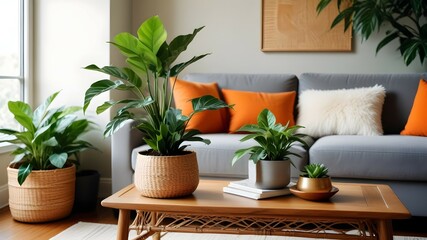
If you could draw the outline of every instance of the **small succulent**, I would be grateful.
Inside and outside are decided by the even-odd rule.
[[[323,164],[311,163],[313,164],[310,164],[306,165],[302,171],[302,176],[310,178],[319,178],[326,177],[328,173],[328,168]]]

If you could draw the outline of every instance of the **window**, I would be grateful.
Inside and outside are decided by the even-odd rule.
[[[30,7],[31,0],[0,0],[0,30],[1,34],[0,43],[0,128],[6,128],[19,129],[19,124],[14,120],[13,115],[9,112],[8,101],[28,101],[29,97],[27,93],[29,92],[30,66],[30,31]],[[0,152],[7,151],[4,147],[4,145],[0,145],[1,149]]]
[[[27,100],[26,94],[29,73],[29,20],[29,6],[26,6],[31,0],[0,0],[0,30],[1,34],[0,43],[0,128],[10,128],[17,129],[20,127],[13,118],[13,115],[9,113],[8,106],[8,101]]]

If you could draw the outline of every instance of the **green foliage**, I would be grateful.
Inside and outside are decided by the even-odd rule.
[[[44,103],[37,107],[34,112],[28,104],[20,101],[9,101],[8,104],[9,111],[14,115],[16,121],[23,127],[22,131],[10,129],[0,129],[0,133],[10,136],[5,139],[1,139],[0,143],[5,142],[16,144],[17,148],[11,153],[16,156],[12,163],[19,167],[18,178],[19,185],[23,183],[32,170],[42,170],[62,168],[68,163],[79,164],[79,158],[78,153],[89,148],[95,149],[89,142],[79,139],[82,135],[90,130],[92,123],[85,119],[79,119],[75,113],[81,111],[81,107],[62,107],[49,109],[50,105],[59,93],[57,92],[45,99]]]
[[[265,109],[258,115],[257,124],[244,125],[237,131],[248,132],[249,134],[241,139],[242,142],[253,138],[259,145],[237,150],[234,155],[232,162],[233,165],[246,154],[250,154],[250,158],[255,164],[260,160],[269,160],[273,161],[278,160],[290,160],[288,156],[293,155],[299,157],[299,155],[290,151],[291,146],[296,142],[300,142],[306,147],[308,147],[306,143],[303,139],[306,135],[295,132],[302,127],[297,125],[289,127],[287,126],[283,126],[279,123],[276,124],[276,119],[273,113],[269,109]]]
[[[344,21],[346,31],[352,25],[354,31],[361,34],[363,40],[367,40],[375,31],[379,31],[381,27],[387,27],[386,36],[378,45],[376,51],[377,53],[385,46],[394,40],[398,39],[400,44],[398,49],[403,57],[405,64],[408,65],[418,56],[422,64],[425,60],[427,52],[427,0],[350,0],[350,4],[346,5],[347,1],[338,0],[337,4],[340,11],[331,25],[332,28],[342,21]],[[331,0],[320,0],[317,8],[318,14],[331,3]]]
[[[319,164],[314,163],[306,165],[302,171],[302,176],[310,178],[320,178],[327,177],[328,172],[328,168],[322,164]]]
[[[142,23],[135,36],[127,32],[116,35],[112,43],[126,58],[127,67],[122,68],[111,66],[99,67],[95,65],[88,65],[86,69],[100,72],[110,75],[114,80],[103,79],[92,84],[85,94],[83,110],[86,111],[92,99],[102,93],[115,90],[119,91],[130,92],[132,97],[116,101],[110,100],[97,107],[96,112],[99,114],[114,106],[119,107],[115,116],[107,125],[103,135],[109,136],[122,127],[125,121],[132,119],[138,122],[137,128],[144,133],[144,140],[158,155],[178,155],[187,147],[181,145],[185,141],[201,141],[208,144],[210,141],[194,136],[201,133],[197,130],[185,131],[188,123],[193,115],[205,110],[216,110],[221,108],[230,107],[222,101],[211,96],[200,97],[192,100],[194,112],[187,116],[183,116],[180,110],[176,110],[171,107],[173,97],[168,82],[171,77],[175,77],[189,65],[203,58],[209,54],[197,55],[187,61],[173,65],[180,54],[185,51],[196,35],[203,28],[197,28],[190,34],[177,36],[168,45],[166,41],[167,33],[159,17],[155,16]],[[135,110],[143,109],[142,113]]]

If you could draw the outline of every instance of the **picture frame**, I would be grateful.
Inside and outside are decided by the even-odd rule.
[[[262,37],[261,50],[265,52],[274,51],[352,51],[352,34],[351,27],[344,33],[344,22],[331,29],[331,24],[338,13],[337,4],[331,4],[318,15],[316,8],[319,0],[262,0]]]

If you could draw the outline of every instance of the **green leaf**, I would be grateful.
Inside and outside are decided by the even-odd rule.
[[[419,45],[419,42],[415,40],[403,38],[401,38],[401,43],[400,50],[404,59],[405,64],[408,65],[415,59]]]
[[[354,8],[350,7],[349,7],[338,14],[337,16],[333,21],[331,25],[331,28],[333,28],[337,25],[342,21],[345,20],[345,27],[344,31],[346,30],[351,22],[350,23],[349,19],[354,13]]]
[[[118,114],[120,115],[130,109],[137,109],[142,108],[149,105],[153,103],[154,101],[151,97],[147,97],[147,98],[139,100],[135,100],[123,101],[120,103],[126,103],[127,101],[127,104],[118,110]]]
[[[133,118],[133,114],[129,112],[122,112],[121,114],[116,116],[108,123],[104,132],[104,136],[107,137],[111,136],[112,134],[122,127],[125,123],[125,121]]]
[[[137,74],[140,78],[144,78],[148,71],[148,68],[145,62],[141,57],[137,56],[138,57],[131,57],[126,60],[126,61],[129,65],[130,69]]]
[[[193,40],[197,34],[197,33],[201,31],[204,27],[200,27],[200,28],[195,29],[192,34],[182,35],[178,36],[172,40],[169,46],[166,42],[162,45],[157,54],[157,57],[161,60],[163,67],[164,70],[168,70],[170,69],[170,65],[177,59],[180,54],[186,50],[188,46]],[[166,74],[163,74],[163,77],[166,77]],[[176,76],[173,73],[172,76]]]
[[[106,80],[101,80],[92,84],[85,94],[84,105],[83,109],[85,112],[87,108],[94,97],[104,92],[106,92],[110,90],[118,88],[120,86],[124,85],[123,81],[118,80],[114,81]]]
[[[117,47],[121,52],[121,53],[127,57],[143,56],[144,52],[144,47],[143,45],[138,38],[129,33],[125,32],[124,33],[120,33],[115,36],[114,38],[114,42],[111,42],[111,44]]]
[[[236,151],[232,160],[232,166],[245,155],[251,153],[253,147],[249,147],[251,148],[240,149]]]
[[[45,137],[50,130],[51,126],[52,125],[47,125],[45,126],[40,128],[34,133],[34,137],[32,142],[35,144],[39,144],[45,140],[44,135]]]
[[[196,56],[189,60],[189,61],[182,63],[178,64],[171,68],[170,73],[170,77],[172,77],[176,76],[181,72],[188,66],[197,61],[211,54],[204,54],[202,55]]]
[[[42,145],[45,146],[53,147],[58,146],[58,143],[55,137],[51,137],[51,138],[43,142]]]
[[[217,110],[223,108],[232,107],[227,104],[221,100],[214,97],[210,95],[206,95],[201,97],[197,98],[191,100],[193,109],[193,112],[196,113],[201,112],[207,110]]]
[[[142,57],[142,61],[146,63],[148,68],[155,72],[161,69],[161,65],[157,58],[157,53],[162,45],[166,41],[167,35],[166,31],[164,28],[163,24],[158,16],[154,16],[142,23],[137,32],[139,41],[141,42],[143,49],[143,54],[139,56]]]
[[[18,133],[18,131],[11,129],[0,129],[0,133],[8,135],[16,135],[14,134]]]
[[[383,47],[388,44],[395,39],[399,37],[399,33],[397,31],[390,34],[381,41],[378,45],[376,49],[376,53],[378,53],[382,47],[383,49]]]
[[[33,115],[31,107],[27,104],[20,101],[9,101],[8,104],[9,111],[13,114],[15,119],[25,128],[29,130],[30,132],[34,132],[35,131],[35,127],[32,120]]]
[[[321,11],[328,6],[331,1],[332,0],[320,0],[320,1],[317,6],[316,9],[316,10],[319,15]]]
[[[248,124],[250,125],[245,125],[241,127],[241,128],[236,131],[241,132],[245,132],[258,133],[262,134],[265,133],[265,129],[264,129],[257,125],[253,124]]]
[[[24,163],[19,167],[18,172],[18,181],[19,185],[22,185],[25,181],[29,174],[31,173],[32,169],[32,165],[28,163]]]
[[[50,155],[49,160],[52,165],[58,168],[63,168],[68,158],[68,154],[66,153],[61,153],[57,154],[54,154]]]
[[[144,22],[140,27],[137,32],[138,36],[138,38],[145,47],[155,56],[164,42],[165,42],[167,38],[167,34],[163,24],[159,17],[157,16],[153,16]]]
[[[55,131],[59,133],[63,133],[67,127],[69,127],[77,118],[77,116],[75,115],[68,115],[58,120],[58,121],[56,125]]]
[[[37,126],[41,123],[47,112],[48,108],[53,101],[59,93],[61,91],[57,91],[59,92],[56,92],[47,98],[45,100],[39,107],[38,106],[34,112],[33,121],[33,123],[36,127]]]
[[[258,116],[257,121],[260,128],[264,129],[268,129],[272,127],[273,127],[276,122],[276,119],[274,115],[271,111],[267,109],[263,109],[259,115]]]

